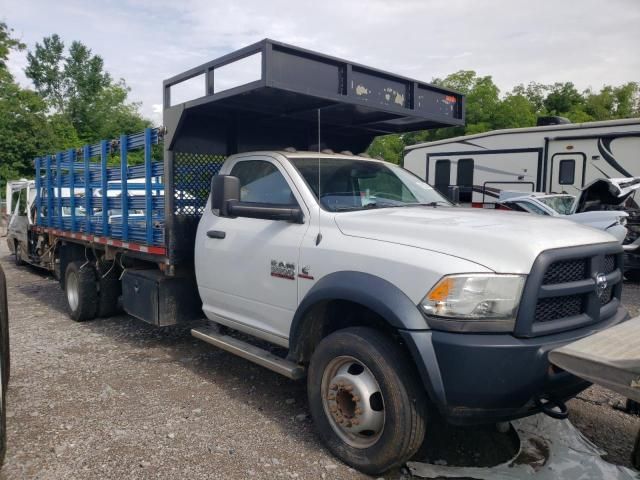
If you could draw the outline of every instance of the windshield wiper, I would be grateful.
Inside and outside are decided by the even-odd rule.
[[[333,210],[337,212],[342,211],[349,211],[364,210],[371,209],[386,208],[400,206],[405,206],[403,205],[388,204],[370,203],[364,206],[342,207],[337,207]]]
[[[436,207],[440,205],[445,206],[452,206],[450,203],[442,200],[437,200],[439,201],[435,201],[423,203],[407,203],[401,206],[408,207],[419,206],[423,206]]]

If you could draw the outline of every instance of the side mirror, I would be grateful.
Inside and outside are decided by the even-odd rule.
[[[226,175],[216,175],[212,177],[211,188],[211,206],[212,210],[218,210],[220,215],[225,217],[229,216],[228,206],[230,201],[240,201],[240,182],[237,177]]]
[[[211,191],[211,208],[218,211],[220,216],[227,217],[241,217],[285,221],[295,223],[303,223],[304,219],[304,215],[301,209],[298,205],[286,205],[266,203],[240,202],[240,183],[237,177],[226,175],[216,175],[212,178]]]

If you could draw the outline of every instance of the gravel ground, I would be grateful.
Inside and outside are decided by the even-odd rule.
[[[304,382],[296,383],[192,338],[186,328],[156,329],[125,315],[83,323],[74,323],[66,316],[64,295],[50,275],[28,267],[15,268],[4,241],[0,238],[0,259],[7,275],[11,326],[12,370],[7,409],[8,451],[0,478],[86,479],[133,478],[326,478],[355,479],[368,478],[340,463],[318,443],[308,416]],[[609,405],[620,397],[594,386],[571,402],[572,420],[594,442],[610,452],[609,460],[627,465],[634,437],[640,426],[640,418],[615,410]],[[640,312],[640,287],[625,285],[625,301],[634,315]],[[405,478],[405,471],[393,471],[384,478]]]

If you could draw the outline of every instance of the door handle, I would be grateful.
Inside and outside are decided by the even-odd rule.
[[[222,231],[214,230],[210,230],[208,231],[207,232],[207,237],[214,239],[224,239],[226,236],[226,232]]]

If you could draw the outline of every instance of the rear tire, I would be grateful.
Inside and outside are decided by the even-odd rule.
[[[427,398],[411,360],[397,343],[378,331],[363,327],[354,327],[335,332],[322,340],[314,351],[309,368],[307,385],[310,409],[317,431],[327,447],[334,455],[349,465],[365,473],[376,475],[402,464],[412,457],[422,444],[425,433]]]
[[[114,268],[104,268],[99,271],[98,287],[99,285],[99,296],[97,312],[97,317],[110,317],[119,314],[118,300],[121,294],[121,283],[119,279],[118,271]]]
[[[89,263],[76,261],[68,264],[65,274],[65,289],[69,313],[72,319],[79,322],[93,319],[96,316],[98,307],[98,296],[96,274],[95,269]]]

